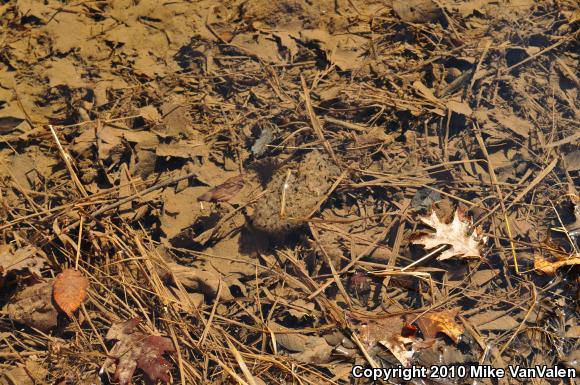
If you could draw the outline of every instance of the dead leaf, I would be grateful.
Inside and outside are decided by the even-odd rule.
[[[480,330],[512,330],[521,324],[518,321],[504,311],[487,309],[487,310],[474,315],[468,318],[469,322],[475,326]]]
[[[434,21],[441,16],[441,11],[435,2],[431,0],[395,0],[393,3],[393,9],[397,15],[401,18],[402,21],[414,23],[426,23]]]
[[[87,291],[89,284],[88,279],[79,271],[71,269],[66,269],[55,277],[53,288],[54,299],[58,306],[71,318],[73,314],[84,301],[87,297]]]
[[[232,198],[243,188],[244,184],[244,180],[243,175],[237,175],[239,176],[232,177],[228,179],[223,183],[209,190],[197,198],[199,201],[203,201],[218,202],[228,201]]]
[[[318,336],[301,334],[292,329],[287,328],[271,321],[269,325],[275,336],[277,346],[286,349],[294,359],[306,363],[312,363],[319,364],[328,363],[334,348],[323,338]]]
[[[61,60],[52,61],[49,69],[44,72],[49,81],[50,87],[62,86],[66,86],[70,88],[75,88],[86,87],[87,85],[86,81],[83,81],[79,72],[79,67],[71,61],[67,59],[59,59]]]
[[[151,122],[156,123],[160,122],[162,119],[161,115],[155,106],[151,105],[147,105],[139,109],[139,115],[144,119],[147,121]]]
[[[168,371],[172,365],[163,358],[163,354],[175,352],[175,348],[171,339],[166,337],[149,335],[135,330],[136,326],[140,323],[140,318],[134,318],[124,322],[115,324],[111,326],[106,336],[106,340],[118,340],[111,350],[110,355],[116,362],[115,380],[119,381],[119,385],[130,385],[134,373],[137,368],[141,369],[145,375],[147,383],[151,384],[161,381],[167,383],[169,379]],[[108,357],[103,367],[108,367],[113,361]]]
[[[156,155],[160,157],[164,157],[168,156],[172,157],[188,159],[198,156],[207,156],[209,153],[208,147],[202,142],[194,141],[181,141],[178,143],[173,143],[161,144],[156,147]]]
[[[222,281],[220,273],[210,268],[202,268],[191,266],[185,266],[172,262],[168,264],[168,268],[172,276],[173,280],[177,281],[186,288],[189,289],[202,292],[202,293],[212,297],[216,296],[219,289],[220,282]],[[233,298],[226,283],[222,282],[222,288],[221,299],[228,300]]]
[[[48,282],[44,282],[29,286],[14,296],[9,304],[5,305],[5,310],[11,320],[36,328],[44,332],[46,332],[57,326],[57,322],[58,312],[52,300],[52,283]]]
[[[495,108],[494,112],[494,116],[499,124],[511,130],[515,133],[525,138],[529,137],[529,134],[532,129],[532,124],[528,121],[521,118],[517,116]]]
[[[35,247],[30,245],[20,248],[14,252],[11,252],[9,245],[0,245],[0,277],[4,277],[11,271],[27,270],[37,277],[41,277],[41,270],[46,263],[46,258],[43,256],[41,251]]]
[[[569,266],[580,265],[580,254],[575,254],[577,255],[569,258],[552,262],[547,260],[541,256],[536,256],[534,263],[534,269],[541,272],[545,274],[552,275],[556,273],[557,269],[565,266]]]
[[[464,331],[463,327],[455,322],[454,319],[459,311],[453,310],[445,310],[447,311],[435,312],[430,312],[425,314],[416,321],[426,339],[434,339],[437,333],[442,333],[448,335],[456,344],[460,342],[460,338]]]
[[[466,102],[461,102],[453,100],[449,100],[447,103],[447,108],[452,111],[454,112],[468,117],[472,115],[473,111]]]
[[[369,321],[360,327],[360,336],[361,340],[369,349],[380,344],[387,348],[403,366],[407,366],[411,364],[411,359],[414,353],[413,348],[408,350],[405,345],[414,341],[414,338],[403,334],[407,324],[403,318],[399,316],[395,316],[382,319]]]
[[[164,127],[158,130],[161,133],[170,137],[177,137],[182,135],[187,137],[192,131],[190,119],[186,107],[175,103],[166,103],[160,106]]]
[[[468,233],[469,228],[473,223],[465,215],[462,209],[457,209],[454,215],[453,221],[449,224],[442,222],[434,210],[430,217],[420,217],[419,219],[424,223],[435,229],[435,233],[424,234],[413,240],[412,243],[422,245],[428,250],[443,245],[450,245],[451,247],[441,253],[437,260],[445,260],[454,257],[464,258],[475,257],[483,258],[479,249],[481,244],[485,244],[487,239],[481,235],[482,230],[478,227],[472,233]]]
[[[39,363],[29,358],[22,366],[3,368],[3,373],[0,374],[0,385],[33,385],[43,383],[49,371]]]

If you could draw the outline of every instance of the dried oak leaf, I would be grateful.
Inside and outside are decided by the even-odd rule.
[[[408,333],[408,328],[407,324],[403,318],[399,316],[395,316],[377,320],[371,320],[364,325],[360,327],[360,334],[361,340],[369,349],[379,344],[387,348],[403,366],[410,366],[414,352],[412,347],[409,351],[405,345],[414,341],[413,335]]]
[[[44,332],[46,332],[57,326],[58,311],[52,300],[52,284],[49,282],[44,282],[27,287],[12,298],[10,303],[6,305],[5,310],[11,320],[36,328]]]
[[[428,250],[443,245],[450,245],[451,247],[441,253],[437,260],[445,260],[454,257],[466,258],[473,257],[482,257],[480,250],[480,245],[485,244],[487,237],[482,236],[482,230],[478,226],[473,232],[469,233],[469,229],[473,223],[466,216],[462,209],[456,209],[452,222],[448,224],[441,221],[434,210],[429,217],[419,217],[422,222],[435,229],[436,233],[431,233],[423,234],[415,238],[411,243],[422,245]]]
[[[33,246],[29,245],[21,248],[14,252],[11,252],[9,245],[0,245],[0,277],[6,276],[8,272],[13,271],[25,270],[26,269],[35,276],[40,277],[41,275],[41,270],[44,266],[46,262],[46,258],[40,250]]]
[[[56,276],[53,285],[53,292],[54,300],[63,312],[64,311],[70,318],[87,297],[87,291],[89,284],[88,279],[79,271],[72,269],[66,269]]]
[[[110,357],[116,361],[115,379],[121,385],[130,385],[134,373],[137,368],[141,369],[145,375],[145,379],[148,384],[153,384],[160,380],[166,383],[169,381],[168,371],[172,365],[162,357],[165,352],[175,352],[175,348],[171,339],[164,337],[149,335],[134,330],[141,320],[137,317],[124,322],[115,324],[109,329],[106,338],[108,340],[116,340],[118,341],[110,351]],[[112,362],[109,357],[103,366],[106,367]]]
[[[228,179],[223,183],[209,190],[197,198],[200,201],[222,202],[231,200],[244,186],[244,180],[242,175],[237,175],[239,176],[232,177]]]
[[[539,271],[545,274],[551,275],[555,274],[557,269],[561,267],[567,266],[580,265],[580,254],[576,254],[576,256],[572,256],[569,258],[556,261],[552,262],[547,260],[541,256],[536,256],[534,263],[534,267],[536,271]]]
[[[460,338],[464,331],[463,327],[455,322],[455,318],[458,312],[457,310],[445,310],[447,311],[435,312],[430,312],[425,314],[416,321],[421,331],[426,339],[434,339],[439,332],[448,335],[456,344],[459,342]]]

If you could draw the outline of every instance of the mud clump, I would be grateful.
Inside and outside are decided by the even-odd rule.
[[[331,187],[334,179],[339,175],[340,171],[338,167],[330,162],[327,156],[316,151],[307,154],[301,162],[291,163],[289,167],[278,170],[266,187],[267,193],[257,202],[253,218],[253,225],[257,229],[276,236],[283,236],[290,232],[299,228],[304,224],[304,219],[308,216]],[[284,201],[284,217],[281,216],[283,199]]]

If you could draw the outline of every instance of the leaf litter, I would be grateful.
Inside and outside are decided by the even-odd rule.
[[[0,67],[0,383],[153,383],[272,384],[283,383],[348,384],[353,364],[385,366],[461,364],[577,366],[578,338],[578,116],[578,4],[574,1],[324,1],[281,0],[169,2],[152,1],[76,2],[13,0],[0,5],[3,47]],[[447,378],[445,384],[473,384],[475,379]],[[498,383],[527,383],[522,379],[504,378]]]

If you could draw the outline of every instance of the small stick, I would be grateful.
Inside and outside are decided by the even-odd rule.
[[[75,262],[75,270],[78,270],[78,266],[80,257],[81,243],[83,227],[83,217],[81,213],[79,223],[79,231],[78,235],[77,246]]]
[[[286,216],[285,210],[286,202],[286,193],[287,189],[289,186],[288,182],[292,171],[288,168],[286,177],[283,186],[281,198],[280,218],[284,219]]]
[[[86,191],[84,187],[78,178],[70,161],[70,154],[66,153],[59,140],[55,130],[52,125],[48,125],[48,126],[55,141],[59,150],[61,156],[70,174],[73,181],[80,192],[84,197],[88,197],[88,193]]]
[[[140,197],[158,189],[163,188],[167,186],[180,181],[197,175],[197,172],[192,172],[181,176],[177,176],[166,180],[137,193],[120,200],[114,203],[104,206],[91,214],[92,217],[96,217],[110,210],[118,207],[124,204]],[[80,223],[80,221],[76,221],[67,227],[63,230],[65,232],[77,227]]]

